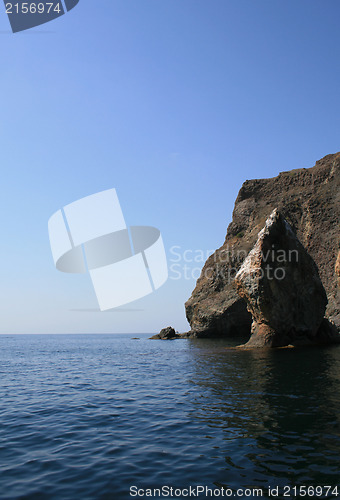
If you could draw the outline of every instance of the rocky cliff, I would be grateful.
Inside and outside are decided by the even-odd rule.
[[[256,243],[244,261],[235,277],[235,285],[239,296],[246,301],[248,310],[252,316],[251,337],[245,346],[250,347],[281,347],[289,345],[297,346],[326,343],[340,342],[340,337],[330,322],[324,318],[327,301],[327,296],[319,275],[317,266],[310,255],[298,239],[295,233],[289,224],[279,211],[275,209],[268,218],[264,227],[260,232]]]
[[[232,221],[228,228],[224,243],[205,263],[192,295],[186,303],[186,314],[192,330],[187,335],[200,337],[227,336],[250,334],[252,316],[247,310],[246,303],[237,293],[235,285],[235,276],[258,239],[258,235],[272,211],[277,208],[293,229],[298,239],[317,265],[320,277],[326,292],[328,301],[326,317],[330,319],[340,328],[340,255],[339,247],[340,237],[340,153],[329,155],[318,161],[314,167],[298,169],[280,173],[277,177],[268,179],[248,180],[242,186],[235,203]]]

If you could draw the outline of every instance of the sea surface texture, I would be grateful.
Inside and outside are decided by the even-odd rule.
[[[204,340],[182,340],[166,341],[148,340],[147,335],[41,335],[9,336],[1,335],[0,340],[0,498],[41,500],[129,499],[132,485],[144,490],[167,486],[180,489],[201,485],[211,488],[263,488],[263,498],[268,498],[267,486],[340,485],[340,347],[240,351],[226,348],[233,342]]]

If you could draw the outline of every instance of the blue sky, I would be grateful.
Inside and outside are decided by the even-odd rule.
[[[100,0],[80,0],[79,5],[66,15],[45,25],[22,33],[12,34],[4,8],[0,11],[1,96],[0,112],[1,224],[1,333],[155,332],[170,324],[180,331],[188,329],[183,306],[195,285],[195,279],[170,280],[153,294],[116,311],[104,313],[79,311],[96,307],[96,299],[88,276],[61,274],[53,267],[47,231],[47,221],[56,210],[73,201],[104,189],[116,188],[127,223],[131,225],[153,225],[160,229],[170,259],[172,246],[205,252],[219,247],[223,242],[237,193],[243,181],[252,178],[272,177],[285,170],[311,166],[324,155],[339,151],[340,77],[339,1],[305,0]],[[186,263],[191,268],[202,267],[203,262]]]

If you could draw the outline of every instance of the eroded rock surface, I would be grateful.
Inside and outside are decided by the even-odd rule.
[[[314,343],[319,342],[318,333],[325,314],[327,302],[327,296],[321,281],[316,264],[296,236],[292,228],[276,208],[267,220],[264,227],[260,232],[256,243],[243,263],[235,278],[235,285],[238,293],[246,302],[253,319],[251,330],[252,336],[246,345],[253,347],[276,347]],[[326,342],[325,334],[321,341]]]
[[[340,153],[329,155],[318,161],[314,167],[307,169],[303,168],[280,173],[277,177],[269,179],[249,180],[244,183],[235,202],[232,221],[229,226],[224,244],[207,260],[193,292],[186,304],[186,313],[191,329],[189,335],[202,337],[225,336],[249,334],[252,320],[245,303],[237,294],[234,284],[234,278],[240,267],[257,240],[258,235],[270,213],[277,207],[292,227],[301,243],[318,266],[320,276],[328,297],[328,305],[326,311],[326,317],[331,319],[340,328],[339,251],[340,231],[339,227],[340,213]]]

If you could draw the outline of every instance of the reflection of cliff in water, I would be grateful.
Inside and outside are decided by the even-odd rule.
[[[226,350],[214,342],[194,340],[189,343],[193,366],[192,383],[194,388],[192,420],[199,420],[211,429],[211,444],[215,454],[225,458],[225,467],[214,471],[216,483],[238,486],[297,485],[305,484],[316,485],[337,484],[339,478],[338,465],[340,461],[340,347],[319,349],[315,348],[267,350]]]

